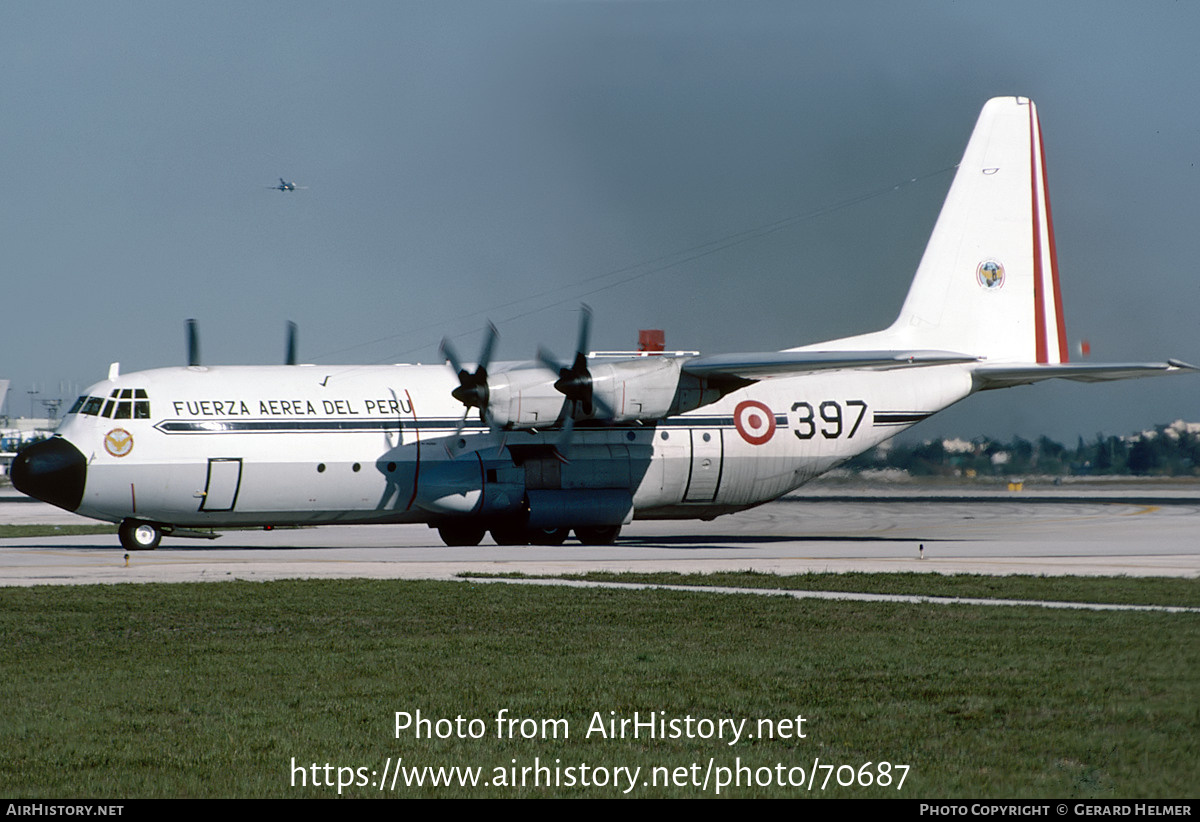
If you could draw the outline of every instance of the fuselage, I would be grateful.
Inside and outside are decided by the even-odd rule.
[[[182,528],[364,522],[445,522],[469,517],[485,521],[529,515],[539,527],[565,527],[631,518],[708,518],[767,502],[970,393],[971,377],[964,368],[940,367],[911,372],[842,372],[765,380],[737,390],[696,410],[654,421],[606,425],[579,424],[562,454],[556,447],[565,438],[561,425],[492,431],[472,414],[460,432],[464,408],[450,395],[458,382],[444,365],[171,368],[132,373],[91,386],[56,431],[55,462],[68,466],[22,489],[86,516],[114,522],[141,520]],[[40,492],[56,482],[53,495]]]

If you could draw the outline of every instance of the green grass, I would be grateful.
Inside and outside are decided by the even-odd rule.
[[[550,588],[493,584],[353,580],[0,589],[0,663],[5,693],[0,719],[0,796],[69,798],[334,796],[337,788],[292,786],[291,763],[339,766],[382,770],[385,757],[403,757],[405,765],[481,766],[489,779],[493,768],[542,764],[640,767],[701,765],[794,766],[888,762],[912,766],[902,788],[829,788],[811,795],[929,797],[1178,797],[1195,795],[1200,748],[1200,618],[1192,614],[1066,612],[1047,609],[806,601],[746,595]],[[667,718],[806,719],[807,739],[755,738],[730,746],[720,741],[584,738],[592,714],[662,711]],[[485,719],[489,736],[480,740],[395,738],[394,713],[419,711],[426,717]],[[399,788],[394,792],[353,786],[350,796],[620,796],[619,788]],[[502,707],[518,718],[567,719],[570,739],[496,739],[492,719]],[[640,782],[630,796],[706,796],[714,793],[693,787],[643,787]],[[808,796],[798,787],[728,788],[729,796]]]
[[[967,598],[1068,601],[1072,602],[1200,607],[1200,579],[1172,578],[1031,576],[1027,575],[995,576],[962,574],[948,575],[933,573],[811,573],[785,576],[753,571],[686,574],[673,572],[640,573],[636,572],[594,572],[564,575],[560,578],[606,582],[848,592]],[[460,575],[465,578],[524,578],[522,574],[485,574],[468,572]]]

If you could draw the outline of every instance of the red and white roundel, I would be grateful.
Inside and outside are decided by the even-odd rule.
[[[769,441],[775,432],[776,428],[775,416],[766,405],[758,401],[746,400],[737,405],[734,412],[734,422],[737,430],[744,440],[753,445],[762,445]]]

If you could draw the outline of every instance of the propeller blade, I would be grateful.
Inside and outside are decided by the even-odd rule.
[[[588,349],[588,344],[592,314],[592,309],[586,304],[581,304],[581,317],[580,326],[576,349],[577,355],[577,363],[580,356],[586,357]]]
[[[540,346],[537,352],[537,358],[540,363],[547,368],[557,373],[566,370],[550,353]]]
[[[558,441],[554,446],[554,456],[560,462],[565,464],[570,462],[569,457],[570,444],[572,440],[574,431],[574,417],[573,413],[568,413],[564,422],[561,436]],[[573,408],[574,404],[572,402],[570,411],[573,412]]]
[[[463,371],[460,361],[448,337],[443,339],[439,348],[441,355],[450,365],[455,372],[461,374]]]
[[[453,346],[448,338],[444,338],[440,347],[441,353],[456,373],[460,385],[451,391],[452,396],[467,408],[478,408],[481,422],[494,428],[487,412],[489,397],[487,378],[487,369],[498,338],[498,331],[493,323],[489,322],[480,356],[474,372],[468,372],[463,366]]]
[[[443,446],[449,458],[453,460],[456,455],[454,451],[458,444],[462,432],[465,426],[467,418],[470,412],[470,408],[468,406],[464,411],[463,415],[456,427],[453,436],[444,441]]]
[[[615,411],[600,397],[593,393],[591,400],[595,410],[601,418],[608,419],[614,419],[616,415]]]
[[[187,337],[187,354],[189,367],[195,367],[200,365],[200,358],[197,323],[196,319],[189,319],[186,321]]]
[[[582,411],[583,416],[593,416],[599,407],[602,416],[613,416],[612,409],[604,402],[594,396],[594,387],[592,377],[587,364],[587,355],[592,314],[592,309],[586,304],[582,304],[579,330],[574,360],[569,368],[561,365],[544,349],[538,348],[538,360],[546,367],[557,372],[559,377],[554,384],[555,389],[564,395],[570,406],[565,409],[572,426],[577,408]]]
[[[297,365],[297,324],[290,320],[287,324],[287,340],[285,362],[288,365]]]
[[[495,325],[489,321],[483,348],[480,355],[478,369],[483,370],[490,364],[492,355],[498,336],[498,331]]]

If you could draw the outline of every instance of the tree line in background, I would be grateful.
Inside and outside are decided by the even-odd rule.
[[[983,476],[1016,477],[1031,475],[1067,476],[1113,475],[1160,476],[1200,476],[1200,424],[1179,421],[1128,437],[1098,435],[1090,443],[1080,436],[1073,449],[1043,436],[1033,441],[1017,437],[1005,444],[981,438],[969,442],[951,439],[912,444],[889,441],[849,461],[845,467],[856,470],[881,469],[901,469],[915,476]]]

